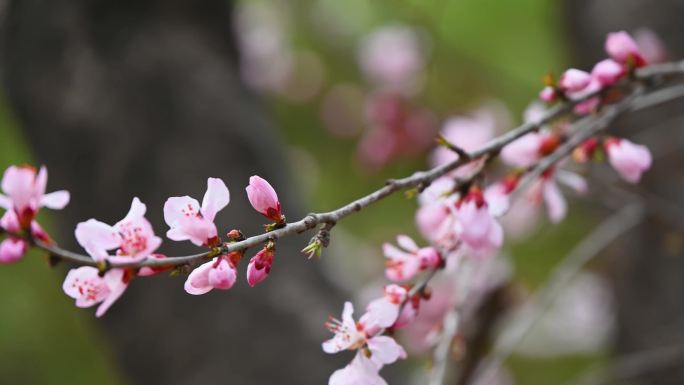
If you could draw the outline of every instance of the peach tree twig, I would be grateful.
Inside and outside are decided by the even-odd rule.
[[[536,131],[545,125],[571,112],[574,106],[581,102],[614,89],[637,84],[635,88],[654,89],[661,84],[658,104],[663,102],[662,84],[667,84],[667,78],[684,75],[684,61],[678,62],[654,65],[636,70],[631,76],[616,85],[575,100],[567,100],[552,107],[537,121],[525,123],[488,142],[476,151],[468,152],[458,149],[462,156],[446,164],[424,171],[418,171],[404,178],[388,180],[384,186],[335,210],[319,213],[312,213],[299,220],[272,231],[252,236],[238,242],[224,243],[206,252],[190,255],[157,259],[149,259],[139,262],[132,263],[97,262],[88,256],[63,249],[56,244],[42,241],[25,234],[12,234],[27,239],[36,247],[48,252],[52,258],[64,260],[81,265],[96,266],[103,270],[115,268],[168,267],[192,264],[235,251],[242,251],[283,237],[302,233],[322,225],[329,231],[333,224],[395,193],[412,189],[422,190],[434,180],[471,161],[486,157],[494,158],[503,147],[528,133]],[[540,163],[537,170],[533,170],[531,175],[538,174],[563,157],[579,139],[571,140]],[[599,113],[598,117],[593,116],[578,120],[592,126],[602,126],[598,130],[604,129],[613,119],[612,113]],[[613,113],[618,115],[630,109],[629,104],[624,101],[618,103],[621,110]],[[674,93],[670,98],[679,97],[682,93]],[[592,133],[591,129],[587,129],[583,136]]]

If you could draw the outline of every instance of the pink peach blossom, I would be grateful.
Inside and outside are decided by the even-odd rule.
[[[264,179],[256,175],[251,177],[250,178],[250,182],[246,189],[249,201],[253,208],[266,217],[276,222],[282,222],[283,218],[281,210],[281,206],[276,193],[272,186]]]
[[[592,76],[603,86],[609,86],[614,84],[625,75],[626,72],[624,66],[617,62],[611,59],[606,59],[599,62],[593,67],[592,72]]]
[[[361,384],[376,385],[386,383],[379,375],[379,371],[384,365],[393,363],[399,359],[406,358],[406,352],[394,339],[388,336],[373,334],[380,332],[379,328],[372,333],[365,329],[361,323],[356,323],[353,318],[353,305],[349,302],[345,302],[341,320],[331,319],[326,325],[334,335],[332,339],[323,342],[322,347],[324,352],[332,354],[345,350],[357,350],[356,358],[346,367],[337,371],[331,376],[329,384]]]
[[[485,203],[479,202],[475,199],[465,199],[455,210],[455,214],[457,221],[457,233],[464,245],[469,251],[471,255],[478,257],[485,256],[489,256],[496,252],[502,246],[503,240],[503,230],[499,222],[495,219]]]
[[[199,295],[204,294],[214,289],[228,290],[234,285],[237,275],[237,271],[236,267],[227,255],[223,255],[203,264],[191,272],[186,281],[184,287],[186,292],[193,295]]]
[[[636,183],[640,181],[642,173],[651,168],[652,158],[651,153],[647,147],[642,145],[636,144],[625,139],[618,139],[614,138],[606,141],[605,146],[611,166],[618,172],[623,179],[630,183]]]
[[[598,96],[590,97],[588,96],[595,94],[602,89],[602,84],[598,79],[592,78],[591,82],[583,89],[576,92],[568,93],[568,97],[574,101],[584,100],[575,105],[573,111],[579,115],[587,115],[593,112],[600,103],[600,99]]]
[[[366,313],[361,317],[359,322],[363,325],[364,329],[381,329],[388,328],[394,325],[399,317],[400,310],[403,304],[408,298],[409,293],[407,288],[394,284],[390,284],[385,287],[383,297],[374,300],[370,302],[366,309]]]
[[[631,64],[637,67],[641,67],[647,64],[645,59],[641,53],[637,44],[627,32],[623,31],[618,31],[620,32],[609,33],[605,43],[605,50],[614,61],[625,64]]]
[[[76,306],[83,308],[92,306],[101,303],[96,312],[96,317],[101,317],[122,294],[126,290],[128,283],[127,272],[122,269],[111,269],[101,276],[99,270],[93,267],[87,266],[83,266],[76,269],[70,270],[63,284],[63,289],[66,294],[76,300]]]
[[[514,167],[526,168],[531,166],[538,162],[541,157],[540,149],[544,140],[550,135],[544,131],[542,132],[532,132],[525,135],[505,146],[501,152],[501,159],[507,164]]]
[[[0,194],[0,207],[9,210],[15,211],[23,228],[27,228],[41,207],[45,207],[53,209],[63,209],[68,203],[70,194],[66,191],[57,191],[49,194],[45,194],[47,182],[47,168],[41,167],[37,174],[34,168],[27,166],[10,166],[5,172],[1,184],[2,190],[6,195]]]
[[[563,91],[570,92],[576,92],[581,90],[588,86],[591,80],[591,75],[584,71],[572,68],[565,71],[561,77],[559,81],[559,86]]]
[[[61,191],[45,194],[47,182],[47,168],[41,167],[37,174],[34,168],[27,166],[10,166],[4,173],[0,186],[6,195],[0,194],[0,208],[4,208],[6,211],[0,220],[0,227],[10,233],[18,233],[22,230],[26,230],[36,239],[47,243],[51,241],[47,234],[34,219],[40,208],[45,207],[53,209],[63,209],[68,203],[70,194],[66,191]],[[19,253],[22,243],[16,240],[6,242],[3,260],[6,263],[20,259],[23,253]]]
[[[217,213],[228,205],[230,198],[229,190],[221,179],[215,178],[207,178],[207,189],[200,208],[198,201],[188,196],[168,198],[164,206],[164,220],[170,228],[167,233],[167,237],[175,241],[181,241],[188,240],[198,246],[212,246],[218,242],[217,230],[214,220]]]
[[[78,224],[75,233],[78,243],[97,261],[106,259],[112,262],[137,262],[145,259],[153,253],[161,244],[161,238],[156,236],[149,221],[144,217],[147,208],[137,197],[132,200],[131,207],[127,215],[113,226],[104,223],[93,219]],[[110,256],[108,250],[116,249],[116,256]]]
[[[397,241],[402,250],[388,243],[383,244],[383,250],[384,254],[389,260],[386,264],[386,274],[387,278],[395,282],[401,282],[410,279],[421,271],[430,268],[435,268],[443,263],[442,258],[435,248],[429,247],[419,248],[415,242],[409,237],[405,235],[398,235]]]

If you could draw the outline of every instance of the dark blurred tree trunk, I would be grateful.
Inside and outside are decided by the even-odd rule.
[[[615,348],[618,355],[684,343],[684,250],[671,242],[673,231],[672,226],[651,215],[645,223],[626,237],[613,256],[614,268],[613,278],[618,302],[618,329]],[[662,38],[673,59],[684,59],[684,1],[662,0],[575,0],[565,1],[571,42],[579,68],[590,68],[595,62],[604,57],[603,45],[607,32],[622,30],[633,31],[641,27],[649,27]],[[659,133],[650,144],[655,156],[654,168],[647,173],[642,186],[645,190],[684,208],[684,181],[682,177],[684,130],[683,103],[678,102],[639,114],[623,123],[619,128],[627,136],[638,130],[657,129]],[[680,356],[677,361],[661,364],[638,378],[637,383],[656,385],[684,384],[684,361]],[[679,150],[667,155],[660,154],[668,145],[680,143]]]
[[[223,233],[236,226],[249,234],[258,231],[263,219],[248,206],[244,190],[250,175],[258,173],[276,185],[289,218],[301,216],[288,182],[277,134],[237,76],[238,55],[232,29],[231,2],[218,0],[99,1],[95,0],[16,0],[4,4],[1,49],[4,86],[10,102],[35,151],[38,160],[48,165],[53,186],[68,186],[74,201],[59,217],[62,240],[72,239],[75,223],[93,217],[112,224],[124,216],[135,194],[148,204],[148,215],[160,235],[167,231],[162,218],[162,204],[168,196],[185,194],[201,199],[209,176],[223,177],[232,193],[232,202],[217,220]],[[184,293],[183,278],[158,277],[136,280],[124,296],[99,323],[106,334],[125,375],[135,384],[322,384],[341,361],[324,355],[320,348],[325,317],[342,303],[333,289],[323,280],[314,262],[307,262],[298,251],[307,242],[304,237],[280,242],[271,278],[254,289],[248,289],[243,276],[247,261],[243,261],[238,286],[229,292],[214,292],[197,298]],[[192,249],[169,241],[162,251],[172,254]]]

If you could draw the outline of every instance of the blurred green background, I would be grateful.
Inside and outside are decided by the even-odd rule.
[[[563,35],[562,15],[557,2],[546,0],[520,0],[513,2],[490,0],[343,0],[276,2],[288,19],[289,37],[295,49],[315,52],[325,68],[324,90],[336,83],[362,83],[354,52],[359,39],[376,27],[390,23],[400,23],[420,28],[428,34],[431,45],[426,86],[414,102],[428,107],[441,118],[466,112],[493,98],[505,103],[514,116],[514,124],[519,123],[522,110],[539,90],[543,73],[564,69],[568,61]],[[97,331],[92,312],[77,309],[61,291],[62,268],[50,269],[43,256],[33,252],[20,263],[0,267],[0,374],[15,384],[122,384]],[[386,178],[402,176],[427,165],[422,157],[398,160],[377,173],[366,173],[353,158],[358,137],[340,139],[332,136],[320,120],[320,97],[315,96],[304,102],[293,102],[283,98],[266,96],[265,100],[272,112],[272,118],[282,130],[282,138],[292,149],[292,167],[297,169],[307,210],[326,210],[336,207],[378,187]],[[586,231],[582,217],[574,214],[560,226],[541,230],[532,243],[515,244],[512,248],[516,274],[522,284],[532,288],[542,282],[550,269]],[[413,223],[415,204],[397,195],[338,225],[355,236],[376,244],[390,239],[396,233],[416,234]],[[586,367],[596,364],[601,355],[542,360],[514,357],[511,361],[518,383],[527,385],[559,383]],[[33,156],[5,104],[0,109],[0,167],[32,161]],[[334,42],[319,31],[312,15],[314,9],[338,15],[350,32]],[[68,188],[51,179],[50,188]],[[377,257],[380,262],[383,258],[378,247]]]

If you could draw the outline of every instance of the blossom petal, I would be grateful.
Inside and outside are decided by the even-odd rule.
[[[146,205],[140,201],[139,197],[134,197],[131,204],[129,211],[125,217],[119,223],[127,222],[128,221],[133,221],[138,219],[143,218],[146,212]]]
[[[70,193],[65,190],[60,190],[47,194],[43,195],[40,201],[40,205],[48,208],[57,210],[62,209],[69,203],[70,199]]]
[[[187,216],[195,216],[199,211],[200,206],[197,200],[188,196],[184,196],[180,197],[171,197],[166,200],[164,207],[164,218],[167,225],[171,227],[179,220]]]
[[[565,217],[567,210],[567,203],[556,183],[552,181],[545,181],[543,188],[543,194],[547,207],[550,220],[555,223],[559,222]]]
[[[95,315],[99,318],[111,307],[116,300],[118,300],[125,291],[128,286],[128,282],[124,282],[124,270],[120,269],[112,269],[107,272],[104,277],[105,282],[110,292],[109,294],[100,305],[96,311]]]
[[[379,374],[379,369],[376,364],[366,357],[359,351],[352,362],[345,367],[334,372],[329,379],[329,385],[387,385],[387,383]]]
[[[206,293],[212,290],[213,288],[209,283],[209,273],[213,266],[217,258],[203,264],[192,271],[188,277],[184,285],[184,288],[186,292],[192,295],[201,295]]]
[[[96,261],[104,259],[108,257],[107,251],[116,248],[120,245],[120,240],[114,227],[93,219],[78,224],[75,231],[75,235],[78,242],[88,253]]]
[[[411,252],[416,252],[420,249],[419,248],[418,246],[413,239],[406,235],[398,235],[397,237],[397,241],[400,246],[404,249]]]
[[[401,358],[403,359],[407,356],[405,351],[392,337],[386,336],[376,336],[368,340],[367,345],[372,354],[370,359],[380,367],[386,364],[390,364]]]
[[[0,194],[0,208],[3,208],[7,210],[10,210],[12,206],[12,202],[11,202],[10,198],[2,194]]]
[[[22,210],[29,205],[29,204],[34,195],[35,170],[29,167],[24,167],[10,166],[5,172],[1,184],[2,189],[13,203],[15,209]]]
[[[217,212],[226,207],[230,201],[230,193],[224,182],[218,178],[208,178],[207,185],[207,190],[203,198],[201,211],[204,218],[209,221],[213,222]]]

